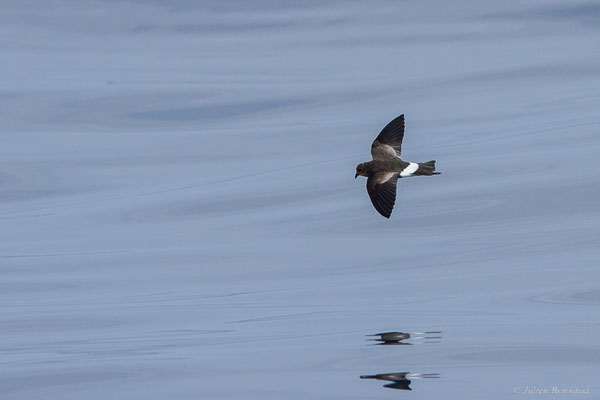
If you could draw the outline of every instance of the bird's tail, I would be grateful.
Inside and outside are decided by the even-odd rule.
[[[418,163],[418,168],[415,172],[414,175],[424,175],[428,176],[433,175],[440,174],[439,172],[435,172],[435,160],[433,160],[426,162],[422,163]]]

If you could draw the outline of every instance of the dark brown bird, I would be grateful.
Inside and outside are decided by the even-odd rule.
[[[371,147],[372,161],[357,164],[355,178],[362,176],[368,177],[367,184],[367,190],[373,205],[378,212],[386,218],[390,218],[396,199],[396,185],[399,178],[423,175],[427,176],[441,174],[435,171],[435,160],[422,163],[406,162],[401,159],[401,150],[405,126],[404,113],[387,124],[373,142]]]

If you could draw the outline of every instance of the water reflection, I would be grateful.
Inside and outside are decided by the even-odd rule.
[[[409,340],[424,340],[441,339],[441,331],[430,331],[426,332],[415,332],[411,333],[403,332],[386,332],[369,335],[366,336],[371,337],[380,336],[376,339],[367,339],[370,341],[376,341],[378,345],[411,345],[414,343],[407,343],[402,341]],[[423,342],[426,343],[436,343],[434,342]]]
[[[413,379],[432,379],[439,378],[439,373],[432,373],[424,374],[405,372],[399,372],[397,373],[387,373],[372,375],[364,375],[360,376],[360,379],[374,379],[378,380],[391,381],[392,383],[384,385],[383,387],[388,388],[402,390],[413,390],[410,387]]]

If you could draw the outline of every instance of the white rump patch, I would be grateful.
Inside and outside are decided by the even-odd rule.
[[[416,163],[410,162],[408,166],[400,172],[400,177],[408,177],[413,175],[418,169],[418,163]]]

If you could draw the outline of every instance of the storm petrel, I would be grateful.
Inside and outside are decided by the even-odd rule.
[[[383,217],[390,218],[396,199],[396,185],[399,178],[424,175],[428,176],[441,174],[435,171],[435,160],[422,163],[406,162],[401,159],[401,149],[405,126],[404,113],[387,124],[373,142],[371,147],[372,161],[357,164],[355,177],[362,176],[368,177],[367,184],[367,191],[374,207]]]

